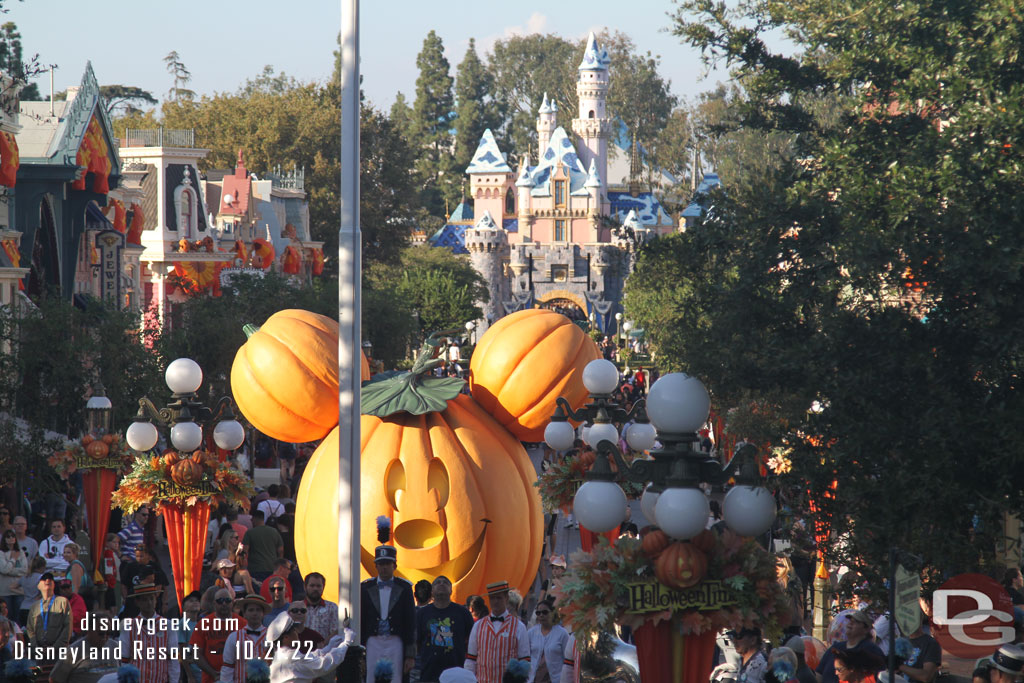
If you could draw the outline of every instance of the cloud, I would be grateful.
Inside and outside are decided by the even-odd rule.
[[[540,12],[533,12],[525,22],[525,26],[521,25],[514,25],[505,27],[500,33],[490,35],[478,41],[478,50],[482,53],[490,52],[496,42],[501,39],[507,39],[513,36],[520,35],[528,35],[536,33],[542,33],[546,31],[548,26],[548,17]]]

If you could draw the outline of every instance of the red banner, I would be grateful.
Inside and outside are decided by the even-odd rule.
[[[17,173],[20,166],[20,156],[16,138],[13,134],[5,132],[0,132],[0,184],[9,187],[15,187]]]
[[[132,219],[127,231],[126,242],[128,244],[141,245],[141,236],[144,226],[144,214],[141,206],[137,203],[131,203]]]
[[[111,495],[115,487],[117,474],[114,470],[107,468],[91,468],[83,470],[83,488],[88,526],[91,540],[91,559],[97,572],[101,571],[101,563],[111,512]]]

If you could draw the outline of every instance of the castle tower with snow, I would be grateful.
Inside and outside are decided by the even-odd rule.
[[[572,130],[582,139],[578,155],[584,167],[589,169],[593,161],[602,179],[601,190],[602,196],[606,190],[605,180],[607,176],[608,142],[612,132],[612,122],[606,115],[606,103],[609,85],[608,65],[610,61],[607,51],[599,48],[595,36],[591,31],[583,58],[578,68],[579,74],[577,83],[578,115],[572,122]]]

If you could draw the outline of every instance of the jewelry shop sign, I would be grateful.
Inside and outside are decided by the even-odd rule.
[[[117,306],[120,302],[121,296],[121,253],[125,239],[124,235],[115,230],[106,230],[96,235],[96,241],[100,251],[100,282],[101,298]]]
[[[737,598],[733,592],[722,580],[706,580],[688,589],[674,589],[654,580],[627,584],[629,591],[629,605],[627,613],[641,613],[654,611],[694,609],[700,611],[710,611],[737,604]]]

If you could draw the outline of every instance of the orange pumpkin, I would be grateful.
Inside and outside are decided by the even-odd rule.
[[[717,538],[715,532],[709,529],[705,529],[689,541],[698,549],[709,555],[714,549]]]
[[[115,442],[113,434],[106,434],[102,436],[102,441],[109,446]]]
[[[322,439],[338,422],[338,323],[333,319],[303,310],[289,309],[276,312],[257,330],[251,333],[247,341],[237,352],[231,371],[231,386],[235,401],[244,416],[260,431],[275,439],[296,443]],[[369,379],[369,366],[364,354],[361,363],[361,376],[364,381]]]
[[[483,408],[523,442],[543,442],[543,433],[556,407],[556,399],[561,396],[566,398],[574,410],[585,404],[588,394],[582,382],[582,370],[591,361],[601,357],[597,346],[580,328],[565,316],[545,309],[526,309],[502,318],[481,337],[471,357],[469,382],[472,395]]]
[[[178,462],[171,467],[171,477],[174,482],[183,486],[191,486],[199,483],[202,477],[203,470],[201,465],[193,459],[186,459]]]
[[[648,558],[653,559],[657,558],[666,547],[671,543],[671,539],[661,529],[653,529],[645,534],[641,541],[641,547],[642,551]]]
[[[172,467],[180,461],[180,458],[177,452],[172,451],[166,453],[163,457],[164,462],[168,467]]]
[[[373,556],[377,542],[375,519],[380,514],[392,518],[398,566],[397,574],[413,582],[443,574],[453,580],[454,600],[461,602],[471,594],[484,594],[488,583],[504,579],[526,594],[539,565],[543,535],[543,513],[534,483],[536,473],[521,443],[492,419],[472,398],[460,393],[440,412],[412,415],[404,412],[381,418],[364,414],[361,421],[361,528],[363,577],[375,575]],[[338,583],[337,536],[338,429],[334,429],[314,453],[307,466],[297,495],[295,552],[303,575],[316,570],[327,577],[325,599],[336,600]]]
[[[109,452],[109,446],[101,440],[93,440],[85,448],[87,455],[97,460],[105,458]]]
[[[81,439],[81,443],[83,447],[86,447],[92,443],[95,439],[91,434],[85,434]]]
[[[707,555],[691,543],[687,542],[675,542],[664,549],[654,563],[655,575],[662,584],[673,588],[682,589],[694,586],[706,576],[708,565]]]

